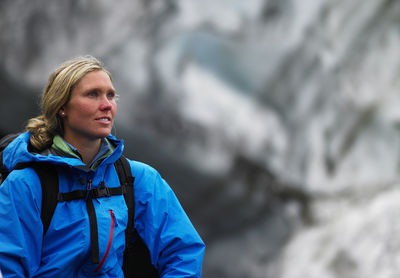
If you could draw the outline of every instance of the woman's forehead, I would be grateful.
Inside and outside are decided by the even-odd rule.
[[[108,73],[102,70],[98,70],[96,71],[92,71],[84,75],[77,83],[74,88],[75,89],[81,89],[83,90],[88,88],[99,87],[109,87],[113,89],[113,85],[110,77]]]

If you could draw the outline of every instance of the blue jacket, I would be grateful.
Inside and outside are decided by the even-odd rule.
[[[85,200],[76,200],[58,203],[48,230],[44,237],[41,217],[41,207],[42,191],[39,179],[35,171],[30,168],[12,171],[0,187],[0,268],[4,278],[11,277],[123,277],[122,267],[125,244],[125,230],[127,223],[127,208],[122,195],[93,199],[97,219],[100,260],[105,257],[104,263],[96,273],[97,265],[91,262],[90,229]],[[149,248],[152,262],[157,268],[161,277],[201,277],[202,262],[205,248],[204,244],[188,218],[168,184],[161,178],[157,171],[145,164],[129,160],[135,180],[135,214],[134,227]],[[119,179],[113,164],[121,155],[123,150],[123,142],[111,136],[107,137],[117,146],[112,154],[103,160],[95,171],[83,169],[82,160],[62,156],[34,154],[28,151],[29,133],[23,133],[4,150],[4,165],[11,170],[18,162],[45,161],[67,167],[59,167],[59,192],[67,192],[86,188],[81,181],[92,180],[92,187],[98,187],[103,180],[110,187],[119,187]]]

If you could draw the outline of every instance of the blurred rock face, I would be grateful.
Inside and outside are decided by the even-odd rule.
[[[118,1],[37,1],[12,0],[0,3],[1,92],[0,115],[15,121],[0,121],[0,131],[4,133],[21,129],[26,118],[36,113],[36,97],[51,71],[64,60],[78,55],[91,54],[103,60],[113,74],[114,84],[121,96],[116,136],[127,138],[130,155],[156,165],[172,184],[194,222],[209,243],[204,276],[211,277],[364,277],[366,272],[380,275],[381,268],[367,269],[367,263],[387,251],[383,246],[377,254],[355,259],[348,240],[340,241],[345,226],[355,238],[379,232],[378,227],[371,225],[364,229],[367,222],[391,226],[392,218],[381,212],[390,208],[377,205],[386,196],[391,184],[395,184],[398,177],[399,135],[398,129],[400,96],[397,91],[400,60],[398,53],[400,35],[396,21],[400,14],[400,2],[393,0],[336,1],[320,0],[292,1],[259,0],[239,1],[218,0]],[[298,269],[297,253],[308,246],[315,246],[303,258],[300,272],[289,273],[287,269]],[[360,207],[370,212],[366,220],[361,221]],[[345,202],[349,216],[336,208]],[[366,241],[360,248],[375,248],[372,242]]]

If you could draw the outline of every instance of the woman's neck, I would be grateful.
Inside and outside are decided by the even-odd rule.
[[[93,160],[99,151],[101,144],[101,139],[89,140],[79,140],[72,138],[64,138],[68,143],[75,147],[81,156],[82,157],[82,161],[87,165]]]

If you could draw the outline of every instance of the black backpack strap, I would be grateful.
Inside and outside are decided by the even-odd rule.
[[[5,180],[9,173],[8,169],[4,167],[3,160],[3,152],[6,147],[16,138],[21,134],[19,133],[15,133],[17,134],[9,134],[5,136],[0,139],[0,185]]]
[[[92,263],[95,264],[99,264],[100,262],[99,253],[98,232],[97,223],[97,219],[94,206],[91,197],[86,198],[86,206],[89,217],[90,230],[91,250]]]
[[[127,246],[132,245],[132,234],[134,221],[133,221],[135,213],[134,192],[133,186],[134,184],[134,179],[132,175],[129,163],[125,157],[121,156],[114,164],[120,180],[121,186],[125,188],[124,197],[128,210],[128,220],[127,227],[125,231],[126,242]]]
[[[57,205],[57,196],[59,189],[58,175],[55,165],[49,164],[37,163],[33,168],[39,176],[41,182],[42,190],[42,202],[41,217],[43,225],[43,236],[45,235],[50,225],[50,223]]]
[[[135,209],[134,194],[134,179],[131,172],[130,164],[124,156],[122,156],[116,161],[115,166],[122,186],[126,187],[126,191],[124,194],[125,201],[128,208],[128,223],[125,232],[125,239],[126,243],[123,260],[123,267],[124,277],[160,278],[159,274],[156,268],[151,264],[150,253],[147,247],[135,230],[136,238],[134,244],[132,241],[133,237]]]
[[[4,180],[5,180],[9,173],[9,171],[4,167],[3,160],[3,151],[0,151],[0,186],[1,184]]]
[[[5,136],[0,139],[0,150],[2,150],[10,143],[22,133],[11,133],[13,134],[9,134]]]
[[[60,202],[70,201],[74,200],[90,198],[95,198],[108,197],[118,195],[122,195],[125,193],[126,189],[125,187],[107,187],[103,186],[105,187],[93,188],[90,190],[75,190],[70,192],[62,193],[58,193],[57,200]]]
[[[42,189],[42,199],[41,218],[43,225],[43,236],[45,235],[48,229],[56,207],[57,205],[57,197],[59,190],[58,174],[55,165],[49,163],[39,162],[30,162],[26,163],[21,163],[16,165],[14,169],[21,169],[29,167],[33,168],[37,174],[40,180]]]

